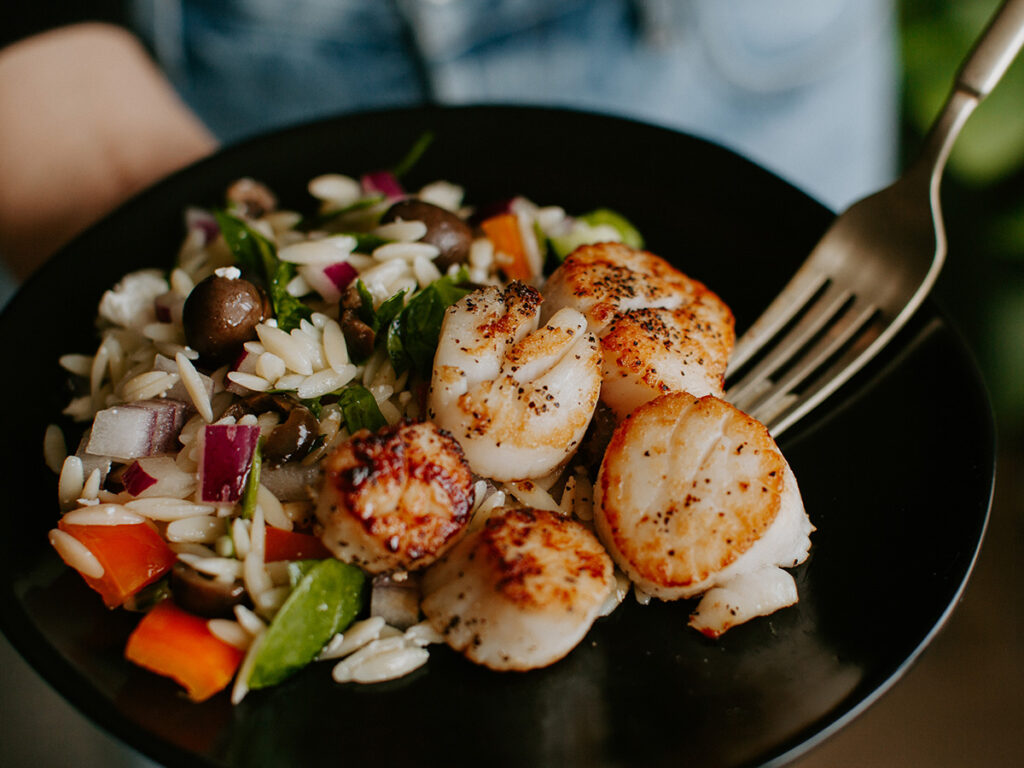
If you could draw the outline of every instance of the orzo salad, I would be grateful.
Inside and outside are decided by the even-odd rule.
[[[734,335],[730,310],[713,292],[646,250],[635,227],[607,208],[577,214],[520,197],[468,204],[463,188],[446,180],[407,190],[401,168],[351,176],[329,173],[310,180],[311,213],[282,209],[270,188],[251,178],[231,183],[221,207],[185,211],[185,235],[171,272],[148,268],[127,275],[103,295],[98,311],[99,345],[92,354],[65,354],[60,361],[75,385],[65,414],[83,427],[76,445],[54,424],[45,435],[46,460],[58,475],[60,519],[49,542],[109,607],[142,614],[124,652],[131,662],[178,681],[197,702],[228,688],[235,704],[251,690],[275,685],[310,664],[328,660],[338,683],[369,683],[402,677],[428,662],[430,645],[441,643],[494,670],[527,670],[559,661],[633,589],[638,600],[702,597],[689,623],[709,637],[798,600],[788,568],[806,557],[811,529],[792,473],[765,429],[721,399],[724,374]]]

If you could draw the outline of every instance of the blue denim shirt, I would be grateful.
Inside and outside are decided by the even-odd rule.
[[[185,99],[224,142],[277,127],[347,111],[432,101],[442,103],[496,102],[559,105],[624,115],[702,135],[752,157],[836,208],[886,183],[893,176],[897,133],[895,24],[890,0],[286,0],[134,0],[135,24]]]
[[[136,0],[138,26],[188,102],[223,140],[228,141],[279,126],[346,111],[433,101],[444,103],[502,102],[562,105],[629,116],[703,135],[751,156],[833,206],[841,206],[885,183],[893,175],[896,140],[896,71],[893,10],[887,0],[446,0]]]

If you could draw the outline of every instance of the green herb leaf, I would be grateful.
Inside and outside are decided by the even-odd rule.
[[[388,352],[396,372],[400,374],[411,367],[421,376],[428,376],[432,367],[445,310],[473,289],[463,284],[468,282],[468,272],[463,268],[456,275],[441,277],[430,284],[412,298],[402,311],[397,314],[388,326],[386,343]]]
[[[432,131],[424,131],[417,139],[406,155],[397,165],[393,167],[392,172],[396,177],[400,178],[411,170],[424,154],[434,140],[435,136]]]
[[[395,317],[403,310],[405,305],[404,300],[406,291],[402,290],[385,300],[376,310],[372,325],[371,326],[376,334],[382,329],[387,329],[391,324]]]
[[[357,431],[364,428],[375,432],[387,424],[372,393],[364,387],[359,385],[350,385],[342,390],[338,396],[338,402],[349,433],[353,434]]]
[[[326,211],[303,219],[296,228],[304,231],[308,231],[325,227],[342,216],[371,208],[385,201],[386,197],[382,193],[361,198],[347,206],[340,208]]]
[[[394,241],[375,234],[369,233],[344,233],[356,240],[356,244],[354,251],[358,253],[369,254],[377,248]]]

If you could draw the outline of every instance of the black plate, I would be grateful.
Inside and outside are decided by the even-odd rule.
[[[626,605],[596,626],[570,657],[547,669],[524,674],[488,672],[439,647],[426,667],[399,681],[368,687],[335,685],[328,665],[314,666],[277,688],[253,694],[234,709],[224,695],[199,706],[186,701],[174,684],[128,665],[121,655],[134,615],[107,612],[76,575],[64,568],[46,543],[46,531],[56,523],[55,481],[40,459],[41,434],[66,401],[58,354],[95,348],[91,321],[101,292],[131,268],[170,264],[182,233],[182,210],[189,204],[217,204],[228,182],[247,174],[268,182],[289,205],[308,207],[305,181],[325,171],[357,173],[392,165],[424,128],[436,131],[436,142],[414,171],[412,184],[444,177],[465,184],[471,202],[519,194],[578,213],[602,205],[621,210],[646,234],[649,246],[716,290],[733,308],[742,330],[781,286],[829,222],[831,213],[795,188],[728,151],[677,133],[606,117],[528,108],[468,108],[399,111],[344,117],[264,137],[222,152],[146,192],[70,245],[19,293],[0,319],[0,335],[14,357],[3,376],[5,533],[0,539],[0,623],[13,644],[59,691],[95,721],[151,757],[171,765],[470,765],[653,765],[733,766],[785,763],[850,719],[900,676],[948,616],[972,567],[987,519],[994,472],[993,426],[986,396],[969,353],[932,303],[927,305],[884,356],[781,442],[800,482],[816,532],[810,559],[796,570],[800,605],[740,626],[715,643],[686,628],[687,604]]]

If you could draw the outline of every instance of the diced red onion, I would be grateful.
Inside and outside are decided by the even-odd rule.
[[[172,291],[156,296],[154,303],[156,318],[159,322],[166,323],[181,323],[184,298]]]
[[[109,456],[99,456],[89,453],[87,449],[91,436],[91,429],[83,435],[75,454],[79,458],[82,463],[83,477],[88,478],[96,468],[100,471],[100,480],[101,484],[105,483],[107,476],[111,469],[111,460]]]
[[[345,290],[357,276],[357,271],[350,263],[342,261],[325,266],[315,265],[303,265],[298,268],[298,272],[310,287],[318,293],[329,303],[337,303]]]
[[[188,408],[184,402],[165,399],[136,401],[102,410],[96,414],[86,450],[89,454],[123,460],[170,453],[178,450],[177,438],[187,418]]]
[[[256,425],[215,425],[206,425],[202,432],[199,466],[200,501],[219,503],[234,503],[240,499],[247,480],[253,456],[260,434],[260,428]]]
[[[324,274],[332,281],[339,291],[346,289],[358,275],[357,270],[348,262],[343,261],[328,266],[323,269]]]
[[[407,194],[396,176],[391,171],[376,171],[365,174],[361,177],[361,183],[364,194],[383,194],[390,200],[401,198]]]
[[[192,207],[186,208],[185,217],[186,228],[190,231],[197,230],[203,234],[203,245],[207,244],[215,239],[220,233],[219,227],[215,218],[212,213],[203,209]]]
[[[129,466],[122,475],[122,480],[125,490],[133,496],[137,496],[150,487],[156,484],[157,479],[148,474],[141,466],[137,460]]]

